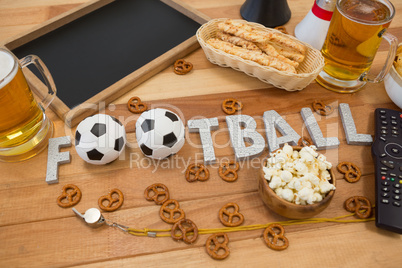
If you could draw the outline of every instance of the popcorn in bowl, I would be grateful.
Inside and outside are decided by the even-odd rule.
[[[331,175],[329,171],[332,167],[331,163],[327,161],[325,156],[316,152],[316,146],[303,147],[299,150],[294,150],[292,146],[285,144],[283,148],[276,151],[270,154],[270,158],[267,159],[266,164],[263,168],[264,177],[268,182],[269,187],[281,198],[292,203],[300,205],[306,205],[320,202],[331,190],[335,190],[335,186],[329,182],[331,179]]]

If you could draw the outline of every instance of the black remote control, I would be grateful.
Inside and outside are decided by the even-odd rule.
[[[372,153],[375,164],[375,210],[376,226],[385,229],[402,234],[402,205],[401,207],[402,190],[402,112],[383,108],[379,108],[375,110],[375,139],[372,145]]]

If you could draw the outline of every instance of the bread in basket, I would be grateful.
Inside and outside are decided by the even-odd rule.
[[[273,85],[276,87],[284,89],[288,91],[296,91],[301,90],[311,83],[317,76],[324,66],[324,60],[320,51],[290,35],[286,35],[274,29],[264,27],[263,25],[242,20],[231,20],[223,18],[221,19],[213,19],[201,26],[198,30],[196,34],[198,41],[203,49],[208,60],[213,63],[223,67],[230,67],[236,70],[241,71],[251,76],[256,77],[262,81]],[[305,47],[305,52],[304,59],[296,68],[297,73],[293,73],[279,70],[269,66],[264,66],[254,61],[246,59],[237,55],[230,54],[211,45],[208,40],[212,41],[216,39],[219,32],[218,25],[226,22],[230,21],[236,24],[243,24],[259,32],[269,34],[273,33],[277,36],[282,36],[289,40]],[[240,50],[243,48],[237,47],[235,48]]]

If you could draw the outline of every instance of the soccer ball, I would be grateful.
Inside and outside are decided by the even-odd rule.
[[[118,158],[118,157],[122,152],[126,143],[126,134],[125,129],[121,122],[115,118],[111,116],[103,114],[96,114],[81,121],[78,126],[75,135],[75,148],[79,156],[84,160],[89,163],[97,165],[101,165],[109,163]]]
[[[185,135],[185,128],[180,118],[174,113],[166,109],[156,108],[147,111],[141,114],[141,115],[136,122],[136,138],[139,146],[144,155],[156,159],[162,159],[170,156],[176,153],[181,149],[185,142],[184,133]]]

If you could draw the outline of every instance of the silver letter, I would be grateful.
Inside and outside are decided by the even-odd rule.
[[[319,126],[310,108],[302,108],[301,113],[303,119],[309,133],[318,150],[336,148],[338,147],[340,143],[337,137],[324,138]]]
[[[190,133],[200,133],[200,137],[203,150],[204,158],[204,164],[212,164],[216,161],[214,150],[213,143],[211,135],[211,130],[217,130],[219,127],[218,119],[216,118],[206,119],[189,120],[187,124]]]
[[[229,131],[232,146],[234,150],[236,159],[237,161],[244,160],[259,156],[264,149],[265,145],[265,141],[261,134],[255,131],[257,125],[255,121],[251,116],[245,115],[233,115],[231,116],[226,116],[226,120]],[[245,141],[252,144],[251,146],[246,146]],[[244,129],[240,128],[243,127]]]
[[[300,137],[294,129],[274,110],[264,112],[263,118],[265,126],[266,135],[268,142],[268,147],[270,152],[271,152],[279,148],[283,144],[288,143],[291,145],[297,145],[298,141]],[[283,136],[278,138],[276,134],[276,127]]]
[[[60,147],[67,147],[71,146],[71,136],[63,136],[65,137],[53,138],[49,138],[48,153],[47,169],[46,178],[46,182],[49,184],[58,183],[58,166],[61,164],[70,163],[71,159],[70,158],[70,151],[64,152],[59,152]]]
[[[372,136],[368,134],[357,134],[356,126],[355,125],[351,112],[349,105],[345,103],[341,103],[339,106],[339,111],[341,118],[346,137],[347,143],[347,144],[356,145],[370,145],[373,141]]]

